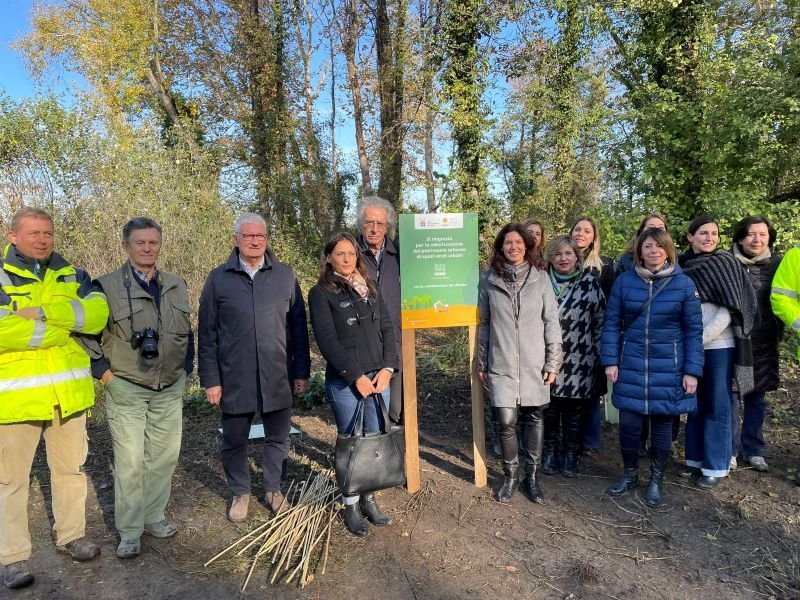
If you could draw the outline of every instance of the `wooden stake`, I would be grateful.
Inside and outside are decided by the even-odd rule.
[[[474,479],[476,487],[481,488],[487,486],[487,480],[484,405],[483,386],[477,375],[477,353],[478,349],[477,326],[469,325],[470,374],[472,413],[473,447]]]
[[[416,369],[415,336],[415,329],[402,329],[402,347],[403,405],[404,424],[405,430],[407,491],[412,494],[420,490],[421,485],[420,478],[419,449],[418,415]]]

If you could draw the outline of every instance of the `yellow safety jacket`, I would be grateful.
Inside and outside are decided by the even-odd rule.
[[[777,269],[772,282],[770,299],[774,314],[779,318],[798,335],[800,335],[800,248],[793,248],[785,255]],[[800,343],[797,352],[800,359]]]
[[[92,290],[91,280],[85,272],[74,267],[56,253],[52,254],[42,279],[36,276],[18,254],[14,245],[8,244],[0,256],[0,424],[54,419],[54,406],[60,406],[62,418],[91,407],[94,402],[94,389],[89,356],[74,337],[80,334],[97,334],[106,324],[109,312],[105,296],[102,292]],[[17,316],[13,311],[28,307],[42,307],[45,320],[34,320]]]

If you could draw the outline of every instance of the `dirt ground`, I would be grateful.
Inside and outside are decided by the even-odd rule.
[[[766,426],[768,474],[740,468],[712,492],[700,491],[676,476],[677,463],[667,476],[665,505],[651,511],[641,501],[643,490],[614,499],[602,492],[622,472],[615,426],[604,427],[601,453],[583,459],[580,477],[542,476],[546,505],[532,504],[519,492],[507,506],[492,499],[501,479],[500,459],[490,457],[488,488],[472,486],[470,403],[465,358],[458,353],[464,342],[447,332],[426,332],[419,341],[420,440],[423,489],[412,498],[402,489],[387,490],[378,497],[395,523],[356,540],[336,519],[327,569],[305,588],[269,583],[269,571],[259,568],[244,595],[239,591],[249,564],[245,559],[223,559],[204,569],[203,563],[268,517],[261,494],[248,522],[237,526],[225,520],[228,495],[219,458],[218,414],[196,393],[186,401],[183,447],[167,515],[182,528],[173,540],[143,539],[143,555],[135,561],[116,560],[110,440],[101,405],[94,410],[90,426],[88,534],[102,545],[102,557],[83,565],[55,552],[50,533],[49,484],[44,454],[38,454],[31,485],[30,524],[35,546],[31,563],[38,581],[33,587],[13,592],[1,587],[0,598],[116,599],[243,598],[350,599],[360,597],[415,600],[551,598],[800,598],[800,489],[792,480],[800,463],[798,372],[788,368],[785,387],[770,396],[772,410]],[[326,405],[297,411],[293,422],[304,434],[293,442],[288,478],[304,479],[312,468],[330,466],[335,428]],[[254,491],[260,488],[259,442],[250,444]]]

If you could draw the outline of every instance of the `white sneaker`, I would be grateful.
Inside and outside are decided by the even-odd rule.
[[[729,470],[733,470],[737,469],[738,465],[736,457],[731,457],[729,465]]]

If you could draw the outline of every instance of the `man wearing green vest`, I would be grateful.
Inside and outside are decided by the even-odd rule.
[[[792,330],[798,338],[797,354],[800,359],[800,248],[796,247],[788,251],[779,265],[772,282],[770,299],[772,308],[775,315],[784,322],[786,326]],[[800,470],[795,477],[795,483],[800,486]]]
[[[90,560],[100,554],[100,548],[85,537],[85,507],[87,484],[82,468],[87,454],[86,411],[95,403],[89,356],[75,337],[99,333],[108,318],[108,308],[104,294],[92,289],[90,277],[54,252],[54,228],[51,216],[42,210],[25,206],[13,218],[7,244],[0,254],[0,563],[4,564],[3,581],[8,588],[21,588],[35,581],[28,564],[32,548],[27,515],[29,481],[34,456],[41,437],[45,439],[57,549],[80,561]]]
[[[165,510],[171,491],[171,480],[179,455],[182,431],[182,401],[186,377],[193,369],[194,348],[186,281],[175,275],[159,270],[156,265],[162,243],[161,225],[145,216],[128,220],[122,231],[122,242],[129,259],[118,269],[97,279],[96,284],[108,297],[110,315],[102,336],[102,357],[92,362],[93,374],[105,383],[107,417],[114,449],[115,523],[121,539],[116,553],[119,558],[134,558],[140,554],[142,533],[159,538],[169,538],[177,532],[177,526],[166,519]]]

